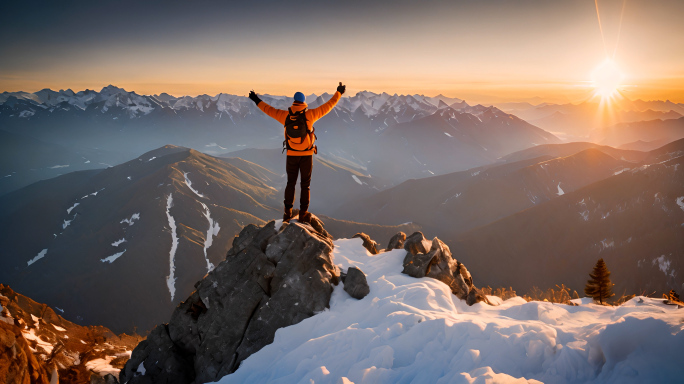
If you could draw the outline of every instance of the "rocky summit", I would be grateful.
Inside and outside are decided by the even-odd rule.
[[[329,308],[334,285],[342,279],[346,293],[359,300],[370,294],[369,285],[364,272],[353,266],[342,272],[335,264],[332,253],[334,245],[321,220],[314,216],[310,223],[283,223],[272,221],[261,227],[251,224],[243,228],[239,235],[235,237],[225,260],[195,285],[196,290],[176,308],[167,324],[158,325],[145,340],[137,346],[120,374],[120,383],[203,383],[215,381],[237,370],[242,361],[273,341],[277,330],[297,323]],[[397,247],[405,239],[404,273],[416,278],[431,277],[448,285],[453,294],[470,305],[488,299],[473,285],[472,277],[465,267],[453,257],[448,246],[436,238],[430,243],[420,231],[407,237],[402,232],[395,235],[390,243]],[[377,243],[361,232],[355,236],[361,238],[369,256],[378,254]]]
[[[332,260],[333,242],[318,220],[312,220],[316,225],[294,222],[277,225],[273,220],[262,227],[247,225],[234,240],[225,260],[195,285],[196,290],[175,309],[169,323],[158,325],[145,340],[138,345],[120,375],[120,383],[203,383],[213,381],[235,371],[243,360],[266,345],[272,343],[277,329],[295,324],[328,308],[333,287],[338,284],[340,272]]]

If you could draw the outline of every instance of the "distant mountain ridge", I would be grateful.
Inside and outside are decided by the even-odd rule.
[[[77,158],[63,165],[46,158],[40,165],[40,172],[23,166],[1,168],[8,180],[0,179],[0,194],[59,173],[51,167],[60,166],[74,170],[99,168],[101,164],[119,164],[133,157],[170,143],[214,155],[250,148],[263,149],[282,148],[283,128],[259,110],[248,97],[226,94],[175,97],[167,94],[141,95],[110,85],[98,91],[44,90],[34,93],[4,93],[0,99],[0,130],[65,148],[72,153],[64,158]],[[315,125],[319,152],[347,163],[373,177],[382,177],[384,185],[390,186],[407,179],[462,170],[489,163],[503,155],[543,143],[560,142],[556,137],[494,107],[478,105],[472,106],[460,99],[437,96],[387,94],[363,91],[356,94],[342,97],[336,107]],[[283,96],[261,95],[262,99],[276,108],[285,109],[291,105],[292,98]],[[315,108],[330,99],[330,94],[307,96],[310,108]],[[428,145],[440,146],[441,156],[422,158],[421,154]],[[20,150],[33,151],[31,144],[27,142]],[[393,157],[389,165],[385,161],[387,157]],[[398,165],[404,172],[394,172]],[[407,156],[396,156],[402,150]]]

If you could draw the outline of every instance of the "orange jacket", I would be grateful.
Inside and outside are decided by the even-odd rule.
[[[342,95],[336,91],[329,101],[314,109],[308,110],[305,112],[308,128],[309,130],[313,129],[313,124],[333,109]],[[284,124],[289,112],[286,110],[277,109],[262,101],[258,105],[259,109],[283,125],[285,139],[287,139],[285,132]],[[296,143],[290,142],[290,146],[295,149],[305,149],[313,146],[316,138],[312,135],[307,135],[303,138],[302,143]],[[314,149],[306,151],[297,151],[287,150],[287,156],[306,156],[314,154]],[[308,107],[307,103],[294,102],[291,107],[293,112],[298,112]]]

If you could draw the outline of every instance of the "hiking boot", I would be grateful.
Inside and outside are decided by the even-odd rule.
[[[310,223],[311,219],[312,216],[310,212],[306,211],[300,211],[298,221],[302,223]]]
[[[293,216],[292,212],[292,208],[285,208],[283,218],[283,222],[285,223],[289,222],[292,218]]]

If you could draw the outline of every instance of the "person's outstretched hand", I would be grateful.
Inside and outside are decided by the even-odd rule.
[[[253,90],[251,90],[248,97],[257,105],[262,101]]]
[[[346,86],[341,83],[343,82],[339,82],[339,86],[337,87],[337,91],[341,93],[339,94],[344,94],[346,90]]]

